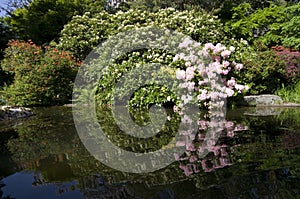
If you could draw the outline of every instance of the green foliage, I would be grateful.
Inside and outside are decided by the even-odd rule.
[[[11,39],[15,36],[14,35],[10,29],[10,27],[6,24],[4,20],[0,19],[0,60],[3,59],[3,50],[7,47],[6,45],[10,39]],[[11,77],[7,72],[3,71],[3,70],[0,64],[0,88],[6,83],[10,82],[11,78]]]
[[[201,42],[210,42],[215,43],[224,39],[224,36],[220,22],[214,17],[202,11],[177,11],[174,9],[170,8],[168,9],[164,9],[153,12],[138,10],[130,10],[126,12],[121,11],[115,14],[110,14],[103,12],[93,15],[87,13],[81,16],[75,16],[70,23],[67,24],[62,32],[58,48],[72,52],[77,58],[84,59],[89,52],[97,45],[109,37],[123,31],[139,27],[154,26],[166,28],[178,31],[186,34],[190,36],[195,40]]]
[[[232,9],[233,12],[232,19],[226,22],[226,31],[231,37],[238,38],[243,38],[247,40],[252,44],[256,39],[269,47],[276,45],[283,45],[287,47],[292,47],[300,50],[300,19],[299,15],[300,11],[300,3],[289,5],[278,5],[272,4],[268,7],[261,9],[254,10],[251,6],[251,4],[247,3],[246,4],[242,4]]]
[[[232,8],[244,3],[250,3],[253,8],[255,9],[267,7],[270,5],[270,1],[266,0],[200,0],[202,1],[196,0],[154,0],[156,1],[148,0],[136,0],[134,1],[129,1],[128,4],[129,4],[131,8],[135,8],[147,10],[157,10],[169,7],[175,8],[177,10],[182,10],[203,9],[209,12],[216,13],[220,14],[218,15],[226,18],[226,14],[230,19],[232,14],[230,11]],[[277,1],[272,1],[275,3],[279,3],[279,0]]]
[[[262,36],[269,30],[273,23],[276,23],[277,21],[281,21],[285,19],[284,10],[284,6],[277,6],[273,4],[263,9],[259,9],[253,12],[253,9],[249,3],[245,3],[247,4],[242,4],[232,9],[234,13],[233,12],[232,20],[226,22],[226,30],[228,34],[235,38],[243,38],[249,41],[249,42],[253,42],[255,38]]]
[[[269,46],[279,45],[283,45],[286,47],[291,47],[300,50],[300,2],[298,3],[288,7],[284,8],[282,12],[282,17],[276,19],[272,25],[271,23],[270,30],[262,39],[263,42]]]
[[[2,52],[6,47],[6,45],[10,39],[13,39],[15,37],[9,26],[4,20],[3,18],[0,18],[0,53],[1,51],[0,55],[0,59],[2,59],[3,58],[2,53]]]
[[[139,81],[138,77],[127,78],[127,83],[119,93],[115,93],[114,87],[123,75],[127,74],[127,72],[134,69],[143,71],[143,73],[147,73],[143,64],[148,63],[146,64],[157,63],[162,65],[160,71],[163,78],[166,72],[167,73],[175,77],[175,73],[176,65],[171,63],[173,59],[173,55],[170,53],[164,52],[160,50],[150,50],[145,50],[137,51],[130,53],[126,56],[112,64],[106,69],[100,78],[98,83],[99,88],[96,94],[96,98],[97,104],[102,106],[104,105],[111,104],[113,97],[114,92],[117,98],[123,98],[127,91],[131,90]],[[142,87],[136,90],[130,100],[129,105],[133,107],[147,107],[154,104],[162,104],[167,103],[167,97],[171,95],[174,100],[176,98],[172,92],[168,89],[162,85],[157,85],[153,84]],[[160,75],[158,71],[156,75]]]
[[[286,83],[286,77],[285,79],[286,70],[286,66],[283,60],[282,60],[276,55],[274,51],[259,51],[253,54],[248,54],[248,57],[242,62],[244,66],[238,80],[251,87],[249,90],[250,94],[267,94],[274,93],[276,89],[280,87],[282,83]]]
[[[244,84],[249,86],[250,88],[248,92],[250,94],[267,94],[274,93],[282,84],[289,85],[293,84],[295,77],[288,74],[289,69],[287,61],[284,60],[285,56],[278,55],[278,52],[271,50],[260,42],[256,41],[254,45],[250,45],[247,41],[243,39],[237,40],[232,39],[228,41],[228,45],[235,46],[237,53],[233,54],[232,59],[244,64],[244,66],[242,70],[234,75],[238,83]],[[235,100],[239,100],[238,98]]]
[[[282,87],[277,90],[276,91],[275,93],[281,97],[285,102],[289,102],[300,103],[300,81],[293,86],[285,87],[283,83]]]
[[[65,0],[33,0],[29,5],[24,7],[18,8],[13,12],[10,15],[7,19],[14,32],[17,33],[20,39],[26,40],[30,39],[36,43],[41,45],[45,43],[49,42],[54,39],[58,39],[60,31],[62,30],[64,25],[68,23],[75,14],[81,14],[88,11],[98,12],[103,9],[104,1],[99,1],[92,3],[88,0],[71,0],[73,1]]]
[[[15,41],[11,41],[8,48],[5,51],[5,56],[2,62],[2,66],[4,70],[10,73],[15,77],[12,84],[4,87],[3,96],[9,104],[18,105],[52,105],[65,103],[69,100],[72,90],[72,83],[75,77],[79,63],[77,63],[70,54],[53,48],[46,48],[44,53],[42,48],[30,42]]]

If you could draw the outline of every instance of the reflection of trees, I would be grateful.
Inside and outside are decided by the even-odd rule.
[[[197,144],[203,139],[197,136],[194,142],[195,147],[189,146],[185,154],[179,157],[178,161],[165,168],[152,173],[140,174],[130,174],[116,171],[102,164],[89,154],[80,141],[73,126],[71,113],[69,109],[56,110],[55,114],[49,110],[27,121],[22,126],[18,126],[14,129],[20,136],[8,142],[8,148],[11,153],[14,161],[36,171],[36,185],[52,182],[58,184],[59,189],[63,189],[58,182],[78,180],[77,187],[71,187],[67,189],[78,189],[87,197],[100,197],[99,193],[105,196],[115,193],[115,196],[121,196],[135,198],[155,198],[156,194],[161,193],[171,194],[168,189],[172,190],[174,195],[183,197],[192,192],[202,196],[219,193],[220,197],[225,195],[232,198],[245,198],[255,196],[255,194],[269,196],[273,194],[280,199],[284,194],[288,196],[296,189],[290,186],[296,186],[300,176],[300,169],[292,165],[300,165],[299,148],[300,132],[295,128],[298,127],[299,112],[293,111],[290,116],[287,110],[283,110],[284,116],[253,117],[245,116],[239,113],[239,116],[231,115],[229,119],[234,121],[226,125],[217,144],[209,149],[209,154],[204,158],[197,158]],[[131,139],[125,141],[119,138],[120,134],[116,133],[115,142],[130,147]],[[250,126],[248,130],[240,131],[244,125]],[[107,122],[107,128],[118,129]],[[102,119],[112,119],[103,113]],[[186,191],[181,191],[183,185]],[[168,141],[168,137],[162,138]],[[53,114],[54,118],[49,116]]]
[[[54,111],[49,108],[37,113],[39,114],[33,117],[33,119],[29,120],[21,126],[17,126],[14,130],[18,132],[19,137],[16,139],[10,140],[7,145],[8,145],[10,151],[13,155],[14,160],[17,162],[25,162],[33,164],[39,165],[39,160],[47,157],[51,155],[56,156],[57,161],[60,161],[62,154],[73,153],[74,146],[80,142],[76,136],[76,132],[74,126],[72,122],[72,117],[70,109],[63,109],[59,111],[58,110]]]
[[[129,151],[137,152],[141,153],[142,152],[156,151],[169,143],[174,135],[177,133],[178,127],[178,115],[174,114],[172,115],[173,117],[171,121],[166,121],[166,124],[161,127],[162,130],[153,136],[149,138],[140,138],[134,137],[122,131],[116,123],[113,115],[110,109],[97,109],[98,115],[97,113],[98,119],[103,130],[109,137],[112,142],[119,147]],[[149,115],[148,110],[138,109],[131,109],[130,112],[132,118],[127,118],[125,113],[121,111],[117,113],[121,115],[119,118],[124,118],[123,122],[126,126],[126,119],[133,119],[135,123],[139,124],[143,124],[143,125],[151,123]],[[161,114],[158,110],[157,115]],[[130,128],[134,129],[134,125]],[[171,110],[166,110],[169,112]],[[124,112],[127,110],[123,110]]]
[[[12,159],[21,166],[31,170],[36,170],[38,174],[40,172],[45,180],[36,180],[35,184],[37,185],[46,181],[61,181],[70,180],[74,178],[72,171],[66,161],[66,159],[76,151],[76,146],[81,142],[77,136],[72,120],[71,109],[60,107],[56,108],[39,108],[38,110],[34,111],[37,115],[30,119],[25,121],[22,125],[17,126],[13,129],[19,134],[17,138],[9,140],[7,144],[9,150],[12,155]]]
[[[11,129],[9,130],[0,132],[0,163],[1,161],[0,168],[0,180],[1,178],[1,177],[5,177],[15,172],[18,170],[17,166],[11,158],[11,154],[8,149],[7,150],[6,144],[8,141],[9,140],[17,137],[17,133],[13,130]]]
[[[100,175],[92,175],[81,178],[79,181],[80,190],[81,190],[86,198],[97,198],[101,199],[112,198],[135,198],[133,192],[132,194],[129,188],[128,189],[127,183],[120,183],[110,184],[105,181]]]

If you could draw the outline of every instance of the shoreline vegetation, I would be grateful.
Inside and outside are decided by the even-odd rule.
[[[79,68],[93,48],[113,35],[136,28],[151,26],[174,30],[187,35],[200,44],[199,49],[208,51],[215,62],[223,66],[221,73],[225,80],[223,88],[228,87],[227,92],[230,97],[230,103],[237,107],[241,103],[244,96],[270,94],[275,94],[281,97],[285,103],[279,106],[297,106],[300,102],[300,36],[299,30],[300,2],[283,1],[270,3],[269,1],[242,1],[226,0],[223,4],[216,0],[213,7],[205,1],[198,4],[194,2],[184,3],[180,6],[172,1],[157,1],[150,5],[146,1],[140,0],[112,5],[104,1],[95,2],[85,1],[55,1],[50,5],[44,0],[32,0],[19,5],[17,10],[10,4],[8,15],[0,18],[0,74],[1,104],[20,106],[51,106],[68,104],[71,99],[73,84]],[[157,63],[162,64],[166,67],[165,72],[180,78],[189,85],[188,89],[202,90],[198,97],[200,104],[205,104],[205,84],[195,71],[191,77],[186,76],[194,68],[184,59],[173,61],[176,55],[165,51],[154,49],[132,51],[117,60],[108,67],[108,71],[99,80],[99,86],[96,90],[96,101],[105,104],[109,104],[115,83],[129,70],[144,63]],[[152,104],[163,104],[170,100],[177,105],[176,96],[165,88],[152,85],[146,88],[139,88],[128,104],[134,107],[147,107]],[[82,92],[83,97],[89,97],[89,91]]]

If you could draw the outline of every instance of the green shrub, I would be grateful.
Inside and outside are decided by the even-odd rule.
[[[128,74],[128,72],[134,69],[141,70],[145,74],[150,71],[145,71],[145,67],[143,67],[143,64],[157,63],[161,65],[161,70],[175,76],[176,65],[171,63],[173,59],[173,54],[159,50],[155,50],[149,49],[147,50],[142,50],[127,54],[126,58],[117,61],[109,66],[100,77],[98,87],[96,98],[97,100],[97,104],[104,105],[113,103],[112,102],[115,87],[117,83],[123,75]],[[161,104],[165,103],[168,96],[172,96],[173,99],[175,99],[175,95],[171,93],[169,89],[163,86],[154,84],[142,87],[136,90],[129,103],[133,107],[147,107],[156,103]],[[126,88],[125,86],[123,92],[115,93],[116,97],[123,98],[125,92],[131,89],[132,85],[136,85],[139,80],[137,77],[127,78]],[[164,77],[165,73],[161,75]],[[155,74],[159,76],[159,73]]]
[[[284,61],[278,57],[274,51],[270,50],[271,51],[258,51],[253,54],[249,54],[247,58],[242,61],[244,67],[241,72],[239,78],[240,81],[250,86],[249,90],[250,94],[268,94],[273,93],[283,84],[281,83],[286,83],[286,67]]]
[[[296,72],[294,65],[298,65],[296,64],[292,65],[292,62],[294,62],[298,59],[295,54],[295,52],[289,54],[282,52],[277,52],[273,50],[268,50],[270,49],[259,41],[254,41],[255,45],[250,45],[246,40],[242,39],[238,40],[232,39],[227,41],[227,46],[235,46],[237,52],[231,56],[231,59],[244,64],[243,69],[238,73],[234,75],[239,83],[248,85],[250,88],[248,91],[249,94],[267,94],[274,93],[282,84],[289,85],[294,84],[298,77],[297,75],[293,75],[289,72],[291,68]]]
[[[210,42],[215,43],[224,39],[225,39],[220,21],[213,16],[201,11],[183,11],[181,12],[171,8],[164,9],[153,12],[138,10],[128,10],[126,13],[121,11],[115,14],[110,14],[103,12],[93,15],[86,13],[81,16],[77,16],[73,17],[72,21],[68,23],[62,31],[60,41],[57,48],[72,52],[77,58],[84,59],[89,54],[91,50],[110,36],[126,30],[140,27],[153,26],[171,29],[189,35],[195,40],[202,43]]]
[[[276,91],[276,94],[280,96],[285,102],[289,102],[300,103],[300,79],[295,85],[286,87],[284,85]]]
[[[36,105],[52,105],[66,103],[70,98],[72,90],[72,84],[74,80],[79,63],[75,61],[70,54],[50,47],[43,49],[31,42],[17,41],[13,40],[9,42],[8,47],[5,51],[5,55],[2,64],[3,69],[13,75],[13,83],[4,87],[2,93],[7,102],[14,105],[25,105],[29,106]]]
[[[225,28],[227,33],[233,37],[238,39],[243,38],[252,43],[256,39],[266,34],[273,25],[279,21],[281,22],[285,20],[286,16],[284,12],[284,6],[277,6],[272,4],[268,7],[254,11],[249,3],[245,3],[233,8],[233,15],[231,20],[227,22]]]
[[[282,13],[282,17],[277,18],[275,22],[270,26],[270,31],[267,32],[265,36],[261,38],[262,41],[269,46],[282,45],[286,47],[291,47],[300,50],[300,2],[296,4],[285,8],[284,9]]]
[[[235,38],[243,38],[247,40],[252,44],[256,39],[269,47],[277,45],[283,45],[286,47],[291,47],[296,49],[300,49],[300,7],[300,3],[294,4],[290,6],[284,5],[277,6],[279,5],[272,4],[268,7],[260,9],[254,11],[249,3],[245,3],[247,4],[242,4],[232,9],[233,13],[232,19],[226,22],[225,27],[227,34]]]

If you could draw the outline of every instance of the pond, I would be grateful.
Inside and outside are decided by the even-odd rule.
[[[210,148],[208,154],[204,157],[197,157],[198,150],[190,147],[183,156],[177,157],[175,162],[164,168],[150,173],[137,174],[122,172],[111,168],[101,163],[88,152],[78,135],[72,118],[72,109],[67,107],[53,107],[43,108],[33,108],[36,115],[30,118],[10,121],[0,122],[0,198],[52,198],[130,198],[134,199],[211,198],[300,198],[300,108],[241,108],[228,111],[226,118],[227,122],[216,144]],[[124,143],[124,136],[118,132],[111,132],[116,134],[115,140],[121,137],[119,145],[128,150],[142,150],[130,140]],[[163,135],[159,135],[152,147],[156,148],[165,144],[164,139],[169,140]],[[104,111],[100,119],[110,118]],[[115,129],[114,124],[106,123],[111,129]],[[197,143],[202,137],[197,135]]]

